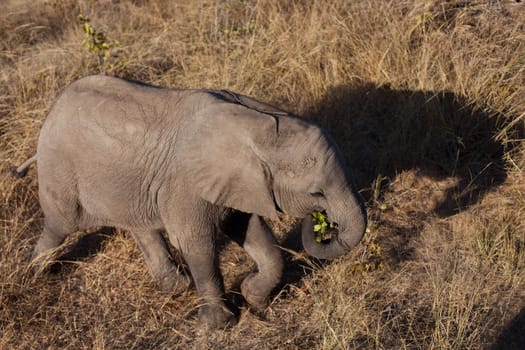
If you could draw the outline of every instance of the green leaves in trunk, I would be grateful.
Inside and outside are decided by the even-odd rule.
[[[326,212],[319,212],[317,211],[312,213],[313,221],[314,225],[313,230],[316,235],[316,243],[320,243],[327,240],[330,240],[335,233],[336,228],[336,224],[328,221]]]

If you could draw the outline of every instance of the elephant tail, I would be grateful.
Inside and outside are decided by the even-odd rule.
[[[14,166],[11,167],[11,171],[12,175],[18,178],[22,178],[26,176],[28,170],[32,163],[36,162],[37,158],[37,155],[35,154],[18,167]]]

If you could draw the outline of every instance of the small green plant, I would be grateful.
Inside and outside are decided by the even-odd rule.
[[[119,45],[118,41],[108,39],[105,33],[101,31],[97,31],[91,24],[89,18],[81,14],[79,14],[77,18],[82,26],[82,28],[85,33],[85,38],[82,44],[91,52],[97,56],[100,73],[105,73],[109,70],[113,70],[113,66],[108,64],[108,60],[112,49]]]
[[[353,263],[352,268],[352,273],[359,273],[363,274],[383,269],[383,265],[382,248],[377,241],[377,231],[367,228],[363,241],[362,240],[363,251],[360,258]]]
[[[327,240],[331,239],[334,234],[335,234],[336,224],[328,221],[326,213],[322,212],[316,212],[318,211],[312,213],[314,226],[313,230],[316,235],[316,242],[320,243]]]

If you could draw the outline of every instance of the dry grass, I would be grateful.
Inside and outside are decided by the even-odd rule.
[[[525,43],[524,4],[511,1],[285,1],[167,1],[52,0],[40,2],[4,1],[0,15],[0,284],[0,349],[64,348],[109,349],[189,348],[274,349],[525,349],[525,143]],[[177,298],[159,293],[147,273],[139,251],[128,234],[76,234],[67,242],[65,259],[50,274],[36,275],[28,272],[28,259],[41,226],[34,169],[22,181],[6,175],[10,165],[19,163],[34,152],[39,129],[54,98],[70,81],[98,71],[96,57],[82,46],[83,33],[75,17],[81,12],[91,17],[93,26],[120,42],[109,61],[115,74],[167,87],[228,88],[272,102],[320,123],[333,134],[351,164],[368,207],[370,228],[366,238],[352,254],[324,265],[297,255],[287,255],[286,281],[263,316],[246,309],[237,291],[241,279],[254,266],[242,250],[226,242],[221,260],[228,292],[241,311],[239,324],[228,331],[203,332],[196,321],[197,297],[193,290]],[[286,218],[273,224],[285,248],[299,250],[293,219]]]

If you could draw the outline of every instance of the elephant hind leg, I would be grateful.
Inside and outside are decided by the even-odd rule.
[[[48,187],[44,186],[40,191],[40,203],[45,216],[44,221],[44,226],[41,234],[33,252],[32,259],[33,263],[42,267],[45,263],[53,254],[55,250],[65,239],[70,234],[79,230],[79,218],[81,210],[77,199],[76,192],[65,189],[54,191]]]
[[[146,230],[139,232],[131,232],[144,256],[147,267],[151,275],[157,283],[162,291],[167,293],[171,293],[175,295],[179,294],[187,290],[191,283],[191,279],[179,270],[181,269],[173,264],[171,256],[166,243],[160,231],[156,230]]]
[[[282,255],[274,236],[270,229],[260,216],[252,214],[236,213],[229,224],[224,228],[225,232],[234,240],[241,245],[257,264],[257,272],[252,273],[245,278],[241,285],[241,292],[243,296],[250,305],[257,309],[263,309],[267,306],[268,300],[268,296],[281,280],[283,268],[283,260]]]

